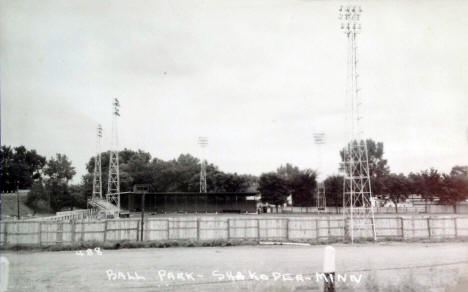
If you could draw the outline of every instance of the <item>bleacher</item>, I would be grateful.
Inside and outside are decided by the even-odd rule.
[[[120,209],[116,206],[114,204],[110,203],[106,200],[102,199],[90,199],[89,201],[88,199],[88,204],[92,207],[100,211],[104,212],[106,217],[112,216],[112,217],[116,218],[120,217],[119,216]]]

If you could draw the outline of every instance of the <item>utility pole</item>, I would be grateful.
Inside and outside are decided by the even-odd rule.
[[[142,195],[141,212],[141,233],[140,240],[143,241],[144,224],[145,206],[145,201],[146,191],[147,190],[143,191]]]
[[[150,185],[148,184],[136,184],[138,185],[134,185],[134,194],[140,194],[142,195],[141,206],[141,220],[140,227],[141,225],[140,234],[140,241],[143,241],[144,231],[144,227],[145,207],[145,197],[147,193],[148,193],[150,189]]]
[[[368,162],[368,154],[366,141],[362,139],[362,132],[360,128],[360,109],[361,103],[359,99],[357,60],[357,36],[361,30],[360,18],[362,11],[360,6],[349,5],[340,7],[339,12],[341,21],[341,28],[345,34],[348,42],[347,49],[347,79],[346,96],[349,103],[349,115],[348,122],[350,127],[349,132],[349,141],[345,150],[344,157],[344,166],[345,170],[343,200],[343,213],[345,220],[349,220],[349,228],[345,228],[346,235],[353,243],[355,237],[372,238],[376,240],[375,226],[371,185]]]
[[[16,189],[17,205],[17,215],[19,221],[20,219],[20,209],[19,192],[19,181],[16,181]]]

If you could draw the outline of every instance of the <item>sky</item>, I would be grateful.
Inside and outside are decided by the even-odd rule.
[[[78,171],[73,181],[78,183],[85,172],[85,165],[96,152],[96,126],[101,123],[104,131],[102,151],[109,149],[112,120],[112,99],[118,97],[122,108],[118,126],[120,148],[141,149],[160,159],[174,159],[182,153],[202,155],[196,139],[200,136],[209,137],[205,157],[224,171],[258,175],[271,171],[286,163],[319,170],[322,176],[338,173],[339,151],[347,142],[349,130],[346,120],[346,37],[339,27],[338,10],[343,1],[267,0],[241,0],[237,1],[203,0],[169,1],[24,0],[0,2],[0,53],[1,145],[23,145],[49,158],[57,153],[65,153]],[[365,137],[384,143],[384,154],[392,172],[408,174],[432,167],[448,173],[453,165],[468,165],[468,5],[466,1],[384,1],[358,1],[362,8],[362,30],[358,37],[358,65],[363,131]],[[321,148],[314,144],[313,133],[325,132],[327,142]]]

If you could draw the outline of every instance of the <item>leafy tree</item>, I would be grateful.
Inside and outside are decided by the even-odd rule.
[[[301,173],[300,169],[296,166],[291,165],[293,164],[288,163],[287,162],[285,166],[281,165],[276,171],[276,173],[284,179],[289,182],[292,182],[296,176],[300,175]]]
[[[410,187],[411,192],[415,194],[420,194],[426,203],[433,200],[440,195],[442,186],[442,177],[440,173],[435,169],[431,168],[432,169],[422,171],[418,173],[414,174],[415,173],[410,173],[409,177],[411,186]]]
[[[413,194],[417,194],[423,196],[423,194],[427,194],[428,192],[427,188],[425,184],[425,180],[422,173],[421,172],[419,173],[410,173],[408,176],[410,184],[410,189]]]
[[[328,177],[327,177],[324,182],[325,189],[326,195],[326,202],[327,206],[332,207],[342,207],[343,205],[343,191],[344,177],[340,175],[333,175]]]
[[[131,191],[134,184],[144,184],[153,182],[149,166],[151,158],[150,154],[141,150],[136,151],[125,149],[119,152],[120,187],[122,192]],[[102,183],[103,194],[107,193],[107,185],[109,170],[109,164],[110,152],[101,152],[101,161]],[[92,156],[86,166],[88,173],[83,177],[84,189],[88,194],[92,193],[93,178],[95,161],[95,157]]]
[[[307,169],[293,174],[290,179],[288,186],[292,195],[292,201],[295,206],[316,206],[316,189],[317,185],[316,178],[316,174],[314,171]]]
[[[37,154],[35,150],[28,150],[23,146],[13,148],[9,146],[2,146],[0,151],[1,163],[2,191],[14,191],[18,188],[23,189],[32,187],[33,182],[41,179],[41,171],[46,162],[46,158],[38,154]]]
[[[49,197],[50,206],[55,212],[59,211],[65,207],[69,207],[73,206],[73,200],[70,193],[68,189],[68,185],[65,183],[52,180],[48,180],[45,184],[46,191]]]
[[[259,190],[261,194],[261,201],[269,203],[276,206],[277,211],[278,209],[278,205],[281,205],[285,203],[286,199],[289,194],[288,184],[286,180],[279,175],[275,173],[265,173],[260,176],[259,183]]]
[[[382,193],[386,195],[386,197],[394,203],[396,209],[396,213],[398,213],[398,203],[403,201],[407,199],[411,191],[410,183],[408,179],[402,174],[392,174],[386,175],[383,179],[383,186]]]
[[[234,174],[230,173],[217,172],[214,177],[215,192],[244,192],[248,191],[249,186],[249,181],[248,177],[239,175],[235,172]]]
[[[466,193],[464,197],[462,194],[464,193],[461,191],[459,191],[463,188],[458,184],[461,182],[456,182],[456,181],[460,180],[464,181],[467,186],[468,184],[468,166],[454,166],[451,171],[450,174],[455,180],[454,184],[459,186],[459,187],[454,189],[458,189],[457,194],[453,197],[455,197],[459,198],[456,200],[460,201],[466,199],[467,194]],[[456,208],[456,204],[455,202],[454,208]]]
[[[316,188],[316,175],[314,172],[314,178],[309,176],[313,174],[311,170],[300,170],[299,167],[293,165],[289,163],[284,164],[286,165],[281,165],[276,171],[277,174],[286,181],[288,189],[288,196],[291,196],[292,198],[293,205],[298,206],[311,206],[314,204],[315,200],[314,200]],[[307,189],[306,185],[310,185],[311,189]]]
[[[37,181],[33,183],[33,184],[30,191],[27,196],[26,205],[33,209],[35,213],[36,212],[46,213],[50,213],[53,211],[50,207],[48,195],[46,190],[42,181]]]
[[[73,206],[73,200],[68,188],[68,183],[73,177],[76,173],[74,168],[71,163],[68,159],[66,155],[60,154],[56,154],[56,156],[51,158],[47,163],[44,169],[44,174],[48,176],[45,182],[45,187],[47,194],[48,192],[50,206],[54,211],[58,211],[64,207],[69,206]]]
[[[93,175],[88,173],[82,176],[81,189],[82,194],[83,192],[83,196],[86,201],[92,196],[93,188]],[[103,179],[103,186],[102,184],[103,190],[103,196],[105,195],[104,188],[104,183],[105,181]]]
[[[80,185],[71,185],[67,188],[70,194],[72,203],[71,206],[73,208],[87,209],[87,196],[86,194],[83,190],[83,185],[79,184]]]
[[[158,192],[198,192],[200,188],[200,160],[189,154],[181,154],[178,158],[166,161],[156,158],[152,159],[150,154],[141,150],[135,151],[124,149],[119,155],[121,191],[131,191],[134,184],[151,184],[151,191]],[[247,191],[255,181],[255,177],[230,174],[219,171],[217,167],[212,164],[207,164],[206,168],[207,174],[207,188],[209,192]],[[94,167],[94,156],[89,161],[87,165],[88,174],[83,177],[84,188],[83,189],[87,194],[92,194],[92,187]],[[107,185],[109,162],[109,155],[105,153],[101,155],[103,190],[105,194],[107,190]]]
[[[467,181],[468,181],[468,166],[454,166],[451,171],[450,174],[452,176],[457,176],[463,178]]]
[[[43,173],[48,176],[52,180],[58,182],[63,182],[68,183],[69,179],[70,181],[76,173],[75,168],[72,166],[71,161],[69,161],[66,155],[62,154],[56,154],[56,157],[53,157],[48,161]]]
[[[440,203],[443,204],[452,205],[454,209],[454,212],[456,212],[456,204],[460,201],[462,201],[468,198],[468,184],[466,180],[463,176],[455,174],[456,175],[451,175],[443,174],[442,177],[441,185],[441,190],[439,194],[440,199]]]
[[[131,190],[134,184],[151,184],[151,174],[150,167],[151,155],[148,153],[141,150],[134,152],[126,149],[119,154],[120,179],[121,189],[125,191]],[[122,162],[120,162],[120,157],[122,157]]]
[[[158,159],[154,159],[151,164],[152,182],[156,191],[167,192],[195,192],[199,191],[200,161],[189,154],[181,154],[178,158],[166,162]],[[212,179],[212,175],[208,175],[208,190],[212,189],[213,185]],[[207,172],[213,172],[215,168],[211,165],[207,165]]]
[[[176,160],[172,161],[173,167],[174,172],[173,173],[175,180],[173,186],[173,191],[179,191],[186,192],[195,191],[199,191],[199,183],[200,163],[199,159],[194,157],[189,154],[181,154]]]

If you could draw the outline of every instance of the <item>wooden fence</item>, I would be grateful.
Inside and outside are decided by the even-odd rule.
[[[396,207],[374,207],[374,214],[456,214],[468,214],[468,205],[464,204],[459,204],[461,205],[457,205],[455,210],[453,206],[445,205],[419,205],[412,207],[398,207],[398,213]],[[290,213],[294,214],[299,213],[324,214],[339,214],[343,211],[341,207],[328,207],[324,210],[320,210],[316,207],[299,207],[287,206],[281,208],[281,213]]]
[[[52,216],[37,218],[25,219],[28,221],[38,221],[36,220],[45,221],[66,221],[75,220],[95,219],[98,213],[98,211],[94,209],[82,209],[78,210],[58,212],[57,211],[56,215]]]
[[[291,241],[313,241],[344,240],[344,229],[349,226],[349,221],[337,216],[328,216],[314,217],[310,216],[290,217],[259,216],[233,217],[199,216],[201,217],[181,217],[149,218],[145,220],[143,234],[143,241],[186,240],[204,241],[215,240],[268,240]],[[116,242],[126,240],[135,241],[140,240],[141,224],[140,219],[118,219],[114,220],[72,222],[38,221],[12,221],[0,223],[0,241],[3,246],[14,245],[36,245],[41,246],[90,242]],[[397,217],[375,217],[376,234],[378,238],[409,239],[417,238],[436,239],[445,238],[468,237],[468,216],[441,216],[433,217],[415,216]],[[354,234],[358,237],[367,237],[372,234],[370,230],[365,230],[360,234]]]

